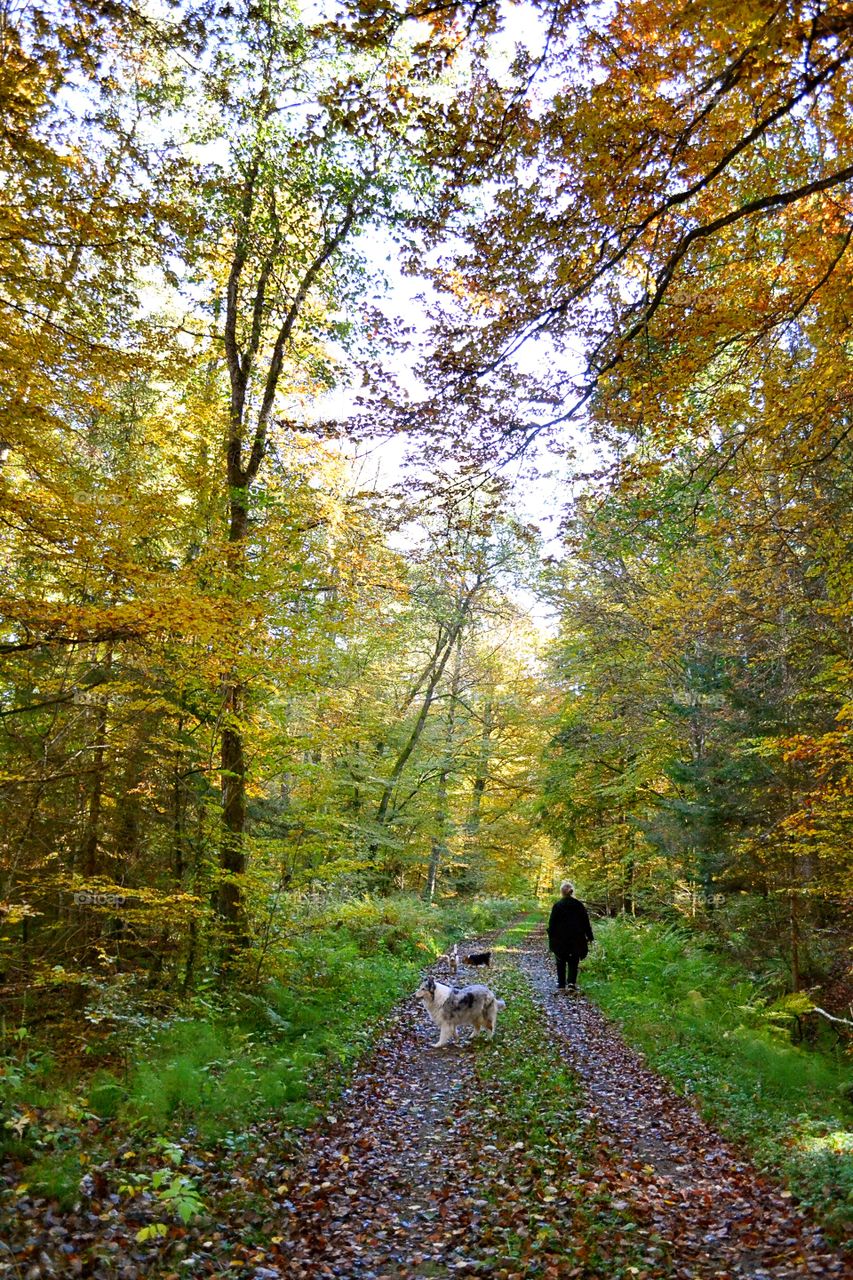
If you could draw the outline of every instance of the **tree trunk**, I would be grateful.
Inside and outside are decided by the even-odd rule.
[[[634,896],[634,864],[632,856],[623,864],[621,896],[623,914],[636,915]]]
[[[488,780],[489,767],[491,754],[491,736],[494,726],[492,717],[493,711],[491,700],[487,700],[483,712],[480,746],[477,762],[477,769],[472,789],[470,806],[466,826],[466,833],[469,844],[472,848],[479,834],[482,814],[482,802]]]
[[[226,291],[223,339],[230,384],[229,427],[226,455],[226,473],[229,519],[228,573],[232,589],[245,582],[244,545],[249,533],[249,494],[267,453],[268,434],[285,359],[294,330],[318,278],[357,222],[355,203],[345,205],[336,224],[328,225],[278,323],[264,369],[254,367],[263,353],[269,302],[268,290],[275,285],[276,268],[287,252],[286,239],[275,215],[275,191],[263,183],[264,130],[272,91],[265,77],[258,98],[253,151],[245,176]],[[242,646],[239,620],[235,623],[232,670],[223,679],[223,727],[221,748],[222,840],[220,852],[221,879],[215,903],[228,937],[227,953],[248,941],[247,916],[240,878],[245,873],[246,777],[243,724],[248,691],[237,667]],[[260,256],[256,258],[255,222],[259,209],[270,219],[270,238]],[[253,429],[248,426],[254,387],[258,396]],[[252,317],[247,334],[240,334],[242,317]],[[239,608],[239,590],[232,590],[234,610]],[[271,62],[266,63],[265,76],[270,72]]]
[[[246,870],[245,837],[246,815],[246,770],[242,721],[246,700],[246,687],[235,670],[225,677],[223,692],[223,724],[221,747],[222,836],[220,854],[221,879],[218,892],[217,906],[229,939],[227,951],[245,943],[247,936],[247,922],[243,891],[239,879]],[[245,487],[232,487],[230,503],[229,549],[229,571],[239,580],[243,557],[243,545],[248,533],[248,494]]]
[[[792,858],[791,878],[792,888],[789,897],[789,911],[792,989],[794,993],[801,991],[800,946],[800,921],[799,898],[794,885],[794,879],[796,872],[795,858]]]
[[[104,777],[107,745],[106,741],[109,706],[109,694],[99,695],[95,724],[95,745],[93,753],[93,774],[84,835],[80,852],[80,870],[83,877],[90,878],[98,874],[100,869],[99,850]],[[108,672],[112,665],[112,649],[105,656],[104,666]]]
[[[454,742],[456,705],[459,692],[461,665],[461,632],[456,639],[454,663],[446,722],[444,749],[442,764],[438,779],[436,813],[436,831],[432,839],[425,897],[431,903],[434,897],[441,863],[448,850],[448,830],[449,818],[447,802],[448,781]]]
[[[176,888],[180,890],[183,884],[184,868],[184,813],[185,809],[183,780],[181,774],[183,754],[179,746],[175,748],[173,767],[172,825],[173,845],[172,855],[173,861],[173,876]],[[180,716],[177,727],[177,735],[180,740],[184,727],[184,719]]]
[[[197,912],[194,908],[190,920],[188,934],[188,944],[182,986],[183,993],[187,992],[194,981],[199,939],[198,918]],[[195,889],[200,877],[205,841],[205,810],[203,805],[199,805],[197,813],[197,828],[194,842],[192,875],[190,888]]]

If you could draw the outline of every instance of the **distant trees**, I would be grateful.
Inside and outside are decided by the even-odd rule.
[[[505,521],[493,538],[463,525],[440,530],[425,516],[425,527],[411,526],[407,535],[416,540],[405,558],[381,552],[359,589],[363,596],[338,630],[328,635],[317,689],[273,712],[278,734],[292,745],[284,752],[292,762],[285,782],[286,804],[278,809],[279,830],[299,833],[300,857],[287,876],[332,881],[345,870],[361,885],[412,889],[430,896],[442,887],[498,889],[509,880],[533,876],[541,853],[535,819],[535,763],[543,742],[544,725],[528,721],[530,706],[546,696],[537,690],[538,639],[511,596],[512,581],[529,572],[528,534]]]
[[[693,905],[720,894],[758,894],[773,917],[768,936],[783,939],[792,986],[803,979],[806,925],[835,927],[849,898],[850,676],[851,273],[853,142],[849,109],[853,31],[847,6],[625,3],[609,6],[540,4],[514,60],[482,71],[479,116],[456,121],[493,186],[454,215],[464,246],[435,276],[453,288],[439,324],[436,363],[457,397],[511,382],[526,430],[507,429],[499,436],[504,455],[514,456],[541,435],[566,448],[565,424],[584,419],[597,452],[583,450],[584,481],[566,511],[566,560],[554,573],[554,597],[563,617],[552,670],[564,703],[548,758],[543,820],[612,905],[627,907],[688,892]],[[482,13],[471,9],[471,39],[483,38]]]

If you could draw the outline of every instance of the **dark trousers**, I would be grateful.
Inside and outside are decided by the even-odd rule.
[[[565,959],[556,956],[558,986],[561,988],[565,987],[567,982],[572,985],[576,985],[579,961],[579,956],[572,955]]]

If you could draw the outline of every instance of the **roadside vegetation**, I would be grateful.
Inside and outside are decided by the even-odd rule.
[[[344,1077],[348,1065],[374,1041],[377,1021],[417,983],[419,972],[457,938],[472,938],[501,925],[524,908],[517,900],[484,899],[430,906],[413,897],[345,901],[306,907],[289,941],[270,956],[265,980],[221,993],[212,981],[165,1014],[145,985],[124,985],[121,999],[102,1000],[99,990],[64,1029],[65,1052],[59,1057],[49,1048],[58,1040],[55,1026],[44,1036],[24,1026],[4,1027],[5,1047],[0,1063],[0,1145],[19,1167],[19,1178],[34,1192],[69,1206],[75,1201],[84,1167],[132,1137],[134,1146],[159,1150],[190,1130],[202,1143],[231,1142],[235,1133],[273,1113],[284,1132],[307,1125]]]
[[[703,1114],[749,1153],[759,1166],[782,1176],[800,1201],[816,1210],[834,1233],[843,1236],[853,1220],[853,1064],[838,1033],[808,1020],[809,1041],[795,1043],[810,1003],[779,995],[744,975],[742,970],[682,928],[623,917],[596,925],[597,941],[583,970],[584,988],[621,1027],[627,1039],[643,1050],[650,1064],[671,1080],[680,1092],[692,1095]]]

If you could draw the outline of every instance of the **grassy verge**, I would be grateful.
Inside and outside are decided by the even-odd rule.
[[[554,1052],[545,1016],[533,1000],[526,980],[516,970],[502,971],[493,983],[507,1001],[494,1045],[478,1045],[477,1072],[479,1079],[478,1120],[486,1122],[495,1151],[484,1155],[477,1168],[485,1176],[485,1194],[498,1211],[479,1247],[484,1250],[480,1267],[489,1276],[606,1277],[610,1280],[650,1273],[662,1278],[670,1274],[666,1244],[621,1196],[621,1189],[592,1127],[578,1114],[579,1089],[572,1074]],[[530,921],[502,934],[494,949],[511,949],[530,930]]]
[[[90,1023],[84,1055],[63,1056],[59,1047],[14,1030],[0,1064],[0,1152],[25,1164],[25,1178],[32,1191],[69,1206],[78,1195],[81,1147],[115,1149],[132,1136],[134,1145],[190,1132],[202,1143],[225,1142],[268,1114],[284,1129],[307,1125],[349,1065],[373,1039],[375,1023],[416,984],[419,972],[456,938],[475,937],[504,923],[522,909],[517,902],[493,899],[430,908],[415,898],[353,901],[303,913],[284,948],[272,955],[267,982],[224,997],[198,991],[179,1008],[157,1015],[131,983],[99,996],[81,1016]]]
[[[792,1044],[784,1022],[784,1009],[768,1004],[735,968],[678,929],[621,919],[598,926],[597,943],[584,967],[584,986],[601,1007],[622,1026],[626,1038],[643,1049],[650,1064],[667,1076],[681,1092],[693,1094],[704,1114],[747,1149],[758,1164],[781,1175],[800,1200],[814,1209],[837,1238],[849,1233],[853,1210],[853,1110],[847,1096],[853,1075],[849,1057],[839,1047],[803,1047]]]

